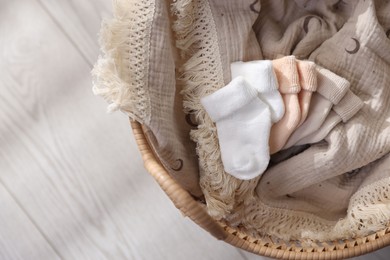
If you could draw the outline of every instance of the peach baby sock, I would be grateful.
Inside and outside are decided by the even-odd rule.
[[[317,75],[316,66],[314,62],[308,61],[297,60],[297,66],[299,75],[301,90],[298,95],[300,105],[301,113],[301,118],[298,126],[302,124],[306,119],[308,114],[312,96],[312,93],[317,90]]]
[[[289,137],[298,125],[300,121],[301,115],[300,105],[297,92],[298,94],[300,92],[299,77],[296,60],[294,56],[287,56],[279,59],[273,60],[273,65],[276,76],[279,83],[279,90],[282,96],[285,107],[285,113],[281,120],[272,126],[271,130],[269,143],[270,149],[270,155],[282,149]]]
[[[284,145],[283,149],[286,149],[296,144],[300,140],[310,135],[319,129],[332,109],[333,105],[337,105],[349,89],[350,83],[345,79],[324,68],[317,66],[317,79],[318,81],[317,92],[314,93],[308,115],[304,123],[295,130],[288,140],[288,142]]]

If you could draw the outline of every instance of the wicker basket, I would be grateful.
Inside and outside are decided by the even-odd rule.
[[[196,200],[171,177],[154,155],[150,147],[140,124],[131,120],[131,126],[139,149],[142,155],[145,167],[180,211],[216,238],[224,241],[234,246],[262,256],[284,259],[344,259],[368,253],[384,247],[390,244],[390,227],[365,237],[342,241],[331,241],[324,243],[320,243],[315,246],[309,247],[305,247],[296,242],[274,241],[276,240],[271,238],[261,239],[256,239],[242,233],[234,228],[230,227],[224,223],[216,221],[209,216],[200,202]]]

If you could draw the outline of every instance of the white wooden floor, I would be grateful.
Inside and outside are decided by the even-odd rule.
[[[123,114],[106,115],[106,102],[92,95],[90,71],[99,53],[97,35],[102,17],[110,17],[111,4],[109,0],[0,0],[0,215],[0,260],[27,259],[176,259],[239,259],[262,259],[216,240],[178,212],[144,169],[126,118]],[[358,259],[389,259],[390,250],[386,249]]]

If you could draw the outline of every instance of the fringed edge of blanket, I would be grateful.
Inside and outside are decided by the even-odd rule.
[[[390,221],[390,177],[379,180],[362,188],[361,188],[351,197],[346,218],[340,219],[330,232],[319,232],[321,233],[305,232],[302,236],[306,238],[308,237],[320,240],[343,239],[363,237],[384,229],[389,225]]]
[[[273,236],[280,238],[286,241],[297,240],[308,244],[318,241],[330,241],[346,239],[352,239],[367,236],[384,229],[388,227],[390,223],[390,177],[375,182],[360,189],[351,197],[346,217],[335,221],[328,221],[313,214],[286,209],[270,207],[259,198],[255,197],[250,198],[231,215],[226,219],[232,226],[243,226],[245,231],[254,237]]]
[[[198,124],[198,128],[191,131],[191,137],[193,141],[197,143],[197,152],[199,157],[200,171],[200,185],[205,196],[208,213],[216,219],[224,218],[231,213],[237,201],[242,201],[240,197],[248,197],[247,191],[252,193],[258,180],[246,181],[241,181],[226,173],[223,168],[219,147],[216,128],[200,103],[200,98],[216,91],[225,85],[222,66],[216,27],[208,1],[177,0],[172,6],[172,11],[176,17],[173,28],[176,34],[176,46],[181,52],[182,59],[185,61],[180,72],[182,73],[180,78],[183,82],[185,87],[181,94],[185,97],[183,103],[185,113],[194,113],[196,119]],[[209,26],[207,31],[199,23]],[[207,40],[207,48],[198,48],[204,46]],[[197,15],[202,15],[201,18],[194,15],[195,10]]]
[[[141,123],[145,124],[149,124],[150,118],[150,99],[148,95],[149,60],[150,38],[154,13],[154,6],[155,2],[152,0],[143,0],[139,1],[135,0],[128,1],[122,0],[117,0],[113,2],[114,12],[114,18],[110,20],[103,20],[100,36],[100,44],[104,55],[100,56],[92,71],[93,79],[93,94],[102,96],[109,104],[108,112],[120,110]]]

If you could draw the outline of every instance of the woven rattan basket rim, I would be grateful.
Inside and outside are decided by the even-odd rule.
[[[234,246],[262,256],[284,259],[343,259],[357,256],[371,252],[384,247],[390,245],[390,227],[365,237],[342,241],[336,241],[321,243],[315,246],[305,247],[297,243],[288,243],[272,240],[271,238],[265,239],[256,239],[244,234],[237,230],[213,219],[208,215],[203,205],[194,198],[175,181],[168,173],[154,155],[152,150],[148,143],[141,124],[135,121],[130,120],[136,142],[141,153],[145,168],[153,177],[179,210],[193,221],[219,240],[222,240]]]

